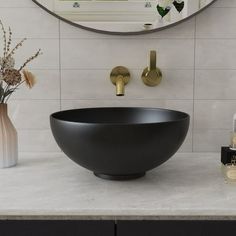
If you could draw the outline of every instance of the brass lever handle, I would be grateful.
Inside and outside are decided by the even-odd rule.
[[[142,79],[145,85],[146,84],[148,86],[155,86],[159,85],[162,79],[162,73],[160,69],[156,67],[156,51],[152,50],[151,52],[150,50],[150,66],[144,69],[142,75]]]
[[[152,51],[154,50],[150,51],[150,65],[149,70],[152,71],[150,70],[155,70],[156,68],[156,51]]]

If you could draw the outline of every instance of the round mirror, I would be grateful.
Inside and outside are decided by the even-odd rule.
[[[32,0],[37,4],[48,12],[69,23],[82,28],[99,32],[114,34],[137,34],[150,32],[170,26],[190,17],[210,5],[217,0],[78,0]]]

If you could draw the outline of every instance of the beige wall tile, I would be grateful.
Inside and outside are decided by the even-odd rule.
[[[220,99],[236,99],[236,70],[196,70],[195,75],[195,99],[215,99],[219,100]]]
[[[31,89],[29,89],[24,83],[15,93],[13,97],[12,95],[12,99],[16,100],[21,99],[27,99],[27,100],[31,99],[33,100],[38,99],[43,100],[54,99],[60,99],[60,71],[58,70],[41,70],[33,69],[32,71],[36,78],[36,82],[35,86]]]
[[[178,40],[174,39],[149,39],[147,40],[141,39],[87,39],[61,39],[61,63],[62,69],[85,69],[89,70],[94,69],[110,69],[118,65],[123,65],[131,69],[143,69],[148,63],[148,52],[151,50],[156,50],[158,58],[158,65],[163,68],[180,69],[193,69],[194,63],[194,41],[191,39]]]
[[[145,35],[127,36],[117,36],[104,35],[86,31],[61,22],[38,7],[30,0],[0,0],[0,12],[1,18],[6,24],[10,24],[14,32],[14,38],[21,38],[27,36],[29,39],[25,44],[16,54],[16,58],[18,66],[40,47],[44,53],[28,67],[38,77],[38,82],[34,89],[29,91],[26,87],[21,88],[13,97],[14,98],[9,105],[10,114],[19,131],[20,151],[54,152],[59,150],[52,136],[49,126],[49,115],[53,112],[61,109],[101,106],[130,106],[159,107],[184,111],[190,114],[192,119],[188,136],[180,151],[211,151],[219,151],[221,145],[228,144],[229,134],[232,124],[232,116],[235,111],[236,103],[236,19],[236,0],[218,0],[211,7],[195,17],[167,30]],[[158,55],[157,64],[163,71],[164,78],[160,86],[153,88],[145,87],[140,78],[141,73],[148,63],[148,52],[153,49],[157,50]],[[129,68],[133,79],[126,87],[126,96],[122,98],[115,97],[115,87],[109,80],[109,74],[112,68],[118,65],[123,65]]]
[[[199,69],[236,69],[236,39],[197,39],[196,42],[196,68]]]
[[[15,67],[18,68],[30,57],[36,53],[41,47],[43,54],[30,63],[28,64],[27,68],[34,69],[45,69],[47,70],[52,69],[56,70],[59,69],[59,39],[29,39],[24,42],[22,47],[17,50],[14,56],[16,63]],[[13,47],[22,40],[20,39],[16,40],[13,40],[12,45]],[[0,55],[2,55],[2,47],[0,47]]]
[[[194,112],[194,128],[197,129],[231,129],[233,125],[233,116],[236,112],[236,100],[197,100],[195,101]]]
[[[18,130],[27,129],[27,130],[31,129],[35,130],[48,129],[50,128],[49,122],[49,118],[50,114],[59,110],[60,110],[60,104],[58,100],[12,100],[9,104],[9,114],[15,126]]]
[[[218,0],[214,3],[213,7],[236,7],[236,0]]]
[[[28,7],[33,8],[31,7],[36,7],[36,5],[30,0],[0,0],[0,8],[24,8]]]
[[[163,79],[159,87],[149,87],[145,85],[141,79],[142,70],[131,70],[131,80],[129,84],[125,86],[125,99],[130,99],[193,99],[193,80],[194,74],[193,70],[163,70]],[[115,99],[115,86],[111,83],[110,78],[110,70],[62,70],[62,99]],[[184,89],[185,93],[182,93]]]
[[[236,8],[231,8],[227,7],[225,8],[209,8],[204,11],[198,15],[197,14],[196,21],[196,37],[199,38],[235,38],[236,36],[236,17],[235,19],[236,12]]]
[[[57,145],[50,130],[19,130],[18,132],[19,146],[19,151],[22,152],[56,152],[60,151],[60,150]]]
[[[59,38],[59,20],[49,14],[45,14],[45,11],[37,7],[35,8],[19,8],[15,7],[11,8],[0,8],[0,15],[4,25],[8,25],[11,26],[13,33],[12,38],[25,38],[23,37],[31,38],[37,38],[35,39],[44,38]],[[17,0],[20,2],[21,0]]]
[[[229,145],[230,135],[229,136],[230,132],[229,130],[221,130],[215,129],[217,130],[206,129],[202,129],[200,130],[196,130],[194,131],[193,140],[194,145],[193,146],[193,151],[196,152],[220,152],[221,150],[221,146]],[[220,161],[219,159],[219,163],[220,165]]]

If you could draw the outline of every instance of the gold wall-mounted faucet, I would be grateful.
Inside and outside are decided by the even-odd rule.
[[[142,79],[145,85],[146,84],[147,86],[151,86],[151,87],[159,85],[162,79],[162,73],[160,69],[156,67],[156,51],[152,50],[151,52],[150,50],[150,66],[144,69],[144,70],[142,74]]]
[[[125,92],[125,85],[129,82],[130,78],[130,74],[128,69],[122,66],[116,66],[112,71],[110,75],[110,79],[113,84],[116,85],[116,95],[119,96],[124,96]]]

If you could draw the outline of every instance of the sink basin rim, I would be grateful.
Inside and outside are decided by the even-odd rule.
[[[68,109],[53,113],[50,117],[51,119],[55,119],[59,121],[64,122],[78,124],[100,125],[113,125],[117,126],[134,125],[142,125],[161,124],[172,123],[185,120],[190,118],[190,115],[184,112],[176,110],[162,108],[144,107],[88,107],[88,108]],[[88,122],[85,120],[75,121],[64,119],[58,116],[64,113],[68,113],[70,112],[92,110],[96,111],[97,110],[115,110],[113,109],[118,110],[151,110],[163,112],[168,113],[175,113],[181,116],[178,119],[162,121],[150,122],[98,122],[94,121],[92,122]]]

